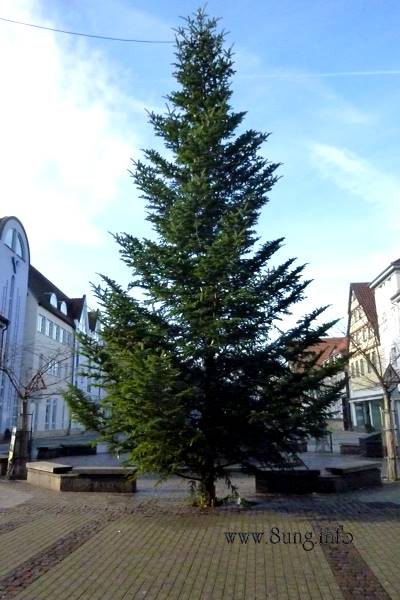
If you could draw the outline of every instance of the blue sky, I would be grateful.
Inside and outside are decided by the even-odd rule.
[[[400,47],[398,40],[400,5],[398,1],[333,0],[215,1],[207,3],[208,13],[222,18],[221,26],[228,31],[227,44],[234,45],[237,73],[233,83],[233,107],[238,110],[247,110],[246,126],[272,133],[263,151],[268,158],[281,163],[280,180],[270,194],[270,203],[265,207],[258,228],[263,240],[283,236],[287,239],[278,259],[294,256],[307,265],[306,277],[314,279],[308,290],[308,300],[296,313],[323,304],[333,304],[326,317],[344,317],[350,281],[370,281],[391,261],[399,258],[400,209],[399,99],[400,93]],[[175,86],[172,77],[173,46],[118,43],[68,36],[0,22],[0,66],[3,78],[0,105],[1,147],[0,214],[15,214],[24,222],[30,241],[33,264],[72,297],[90,291],[88,281],[97,282],[96,272],[104,272],[125,283],[130,278],[118,257],[117,248],[107,231],[128,231],[137,236],[150,235],[143,205],[128,174],[131,157],[140,157],[140,149],[158,144],[146,119],[145,108],[163,110],[166,94]],[[182,17],[198,8],[198,2],[170,0],[123,1],[65,0],[0,0],[0,16],[58,28],[119,37],[170,40]]]

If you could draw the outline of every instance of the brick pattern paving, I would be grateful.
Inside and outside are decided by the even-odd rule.
[[[160,488],[152,488],[153,480],[140,481],[138,493],[132,496],[104,494],[58,494],[44,490],[35,490],[32,501],[0,512],[0,599],[25,600],[126,600],[132,599],[207,600],[348,600],[400,599],[400,506],[385,503],[365,504],[349,495],[333,498],[267,496],[252,511],[230,507],[202,512],[188,505],[185,486],[173,480]],[[341,524],[354,535],[354,543],[350,545],[316,544],[311,550],[305,550],[302,544],[282,537],[278,543],[272,543],[268,537],[273,527],[282,532],[296,533],[304,540],[307,533],[313,532],[316,541],[322,527],[336,528]],[[224,533],[228,531],[264,532],[264,543],[227,543]],[[238,478],[242,494],[249,499],[254,489],[251,479]],[[16,489],[27,490],[27,484],[19,484]]]
[[[15,567],[28,560],[47,547],[52,545],[60,538],[81,526],[86,521],[90,518],[88,515],[68,515],[59,516],[55,519],[53,515],[42,516],[16,529],[3,534],[1,538],[0,555],[0,576],[4,576],[9,571]]]
[[[390,600],[391,596],[387,593],[377,577],[366,562],[353,542],[346,533],[346,543],[342,543],[334,541],[330,543],[322,543],[321,547],[340,587],[342,594],[346,600]],[[338,522],[328,521],[319,521],[314,524],[315,531],[326,530],[330,532],[334,532],[338,531],[342,524]],[[354,538],[354,529],[347,525],[345,530],[351,532],[351,537]]]
[[[54,543],[21,564],[16,568],[0,579],[0,600],[10,599],[23,590],[64,558],[105,526],[107,522],[116,518],[119,516],[111,513],[104,519],[91,520],[82,527],[71,532],[60,538]]]
[[[356,546],[362,555],[370,570],[379,581],[386,592],[388,597],[396,599],[400,598],[400,510],[394,511],[385,511],[375,522],[371,521],[349,521],[348,527],[352,529],[356,542]],[[394,519],[385,518],[386,514]]]
[[[260,531],[273,524],[282,530],[303,531],[310,530],[310,524],[307,520],[265,519],[263,514],[235,513],[223,515],[202,515],[195,517],[171,515],[167,518],[127,515],[107,526],[16,596],[18,600],[42,600],[56,598],[60,600],[125,600],[137,598],[203,599],[264,599],[291,600],[309,599],[343,600],[343,595],[319,547],[308,553],[299,545],[247,544],[227,544],[223,533],[231,528],[235,531]]]

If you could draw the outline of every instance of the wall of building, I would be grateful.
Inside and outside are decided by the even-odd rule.
[[[400,290],[400,273],[393,272],[375,287],[375,298],[377,310],[380,336],[384,365],[385,369],[390,362],[396,367],[400,366],[400,310],[399,305],[391,300]]]
[[[2,361],[6,368],[11,370],[16,382],[20,382],[25,310],[30,257],[28,241],[22,224],[14,217],[0,219],[0,314],[9,320],[9,325],[3,336],[2,355]],[[19,398],[7,375],[3,371],[0,375],[0,434],[4,433],[5,429],[10,428],[15,424],[19,410]]]
[[[382,352],[377,335],[364,310],[353,291],[350,301],[349,328],[349,351],[353,354],[349,361],[349,397],[351,416],[353,427],[362,429],[366,424],[376,429],[381,429],[380,405],[382,400],[382,391],[371,365],[373,360],[378,367],[382,359]]]
[[[73,366],[73,350],[74,330],[70,325],[38,304],[37,300],[32,293],[28,291],[28,296],[25,327],[23,371],[26,382],[30,380],[36,374],[40,372],[45,388],[35,394],[32,398],[30,405],[30,412],[32,416],[32,428],[34,432],[42,434],[67,431],[70,417],[68,408],[62,397],[61,393],[72,380]]]
[[[384,372],[390,363],[400,374],[400,306],[398,302],[391,299],[400,292],[400,270],[396,268],[389,271],[386,277],[376,285],[374,287],[382,352],[382,366]],[[395,389],[392,395],[393,409],[395,413],[395,420],[398,430],[400,423],[400,409],[399,390]]]

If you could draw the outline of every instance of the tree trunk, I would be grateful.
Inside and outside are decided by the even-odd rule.
[[[214,475],[209,475],[203,480],[202,485],[204,492],[205,506],[210,507],[214,507],[216,503],[216,493]]]
[[[391,409],[391,400],[390,396],[386,390],[384,390],[383,397],[383,424],[384,430],[383,441],[386,451],[387,475],[387,479],[390,481],[396,481],[398,478],[396,443],[396,434],[393,421],[393,417]]]
[[[11,479],[27,479],[27,470],[26,465],[29,458],[29,435],[30,433],[28,427],[29,423],[28,412],[28,398],[24,397],[20,401],[21,412],[18,416],[14,453],[13,459],[8,466],[7,475]]]

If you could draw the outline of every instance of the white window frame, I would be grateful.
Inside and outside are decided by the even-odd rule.
[[[37,317],[37,332],[39,332],[43,334],[45,334],[46,330],[46,317],[43,315],[39,313]]]

